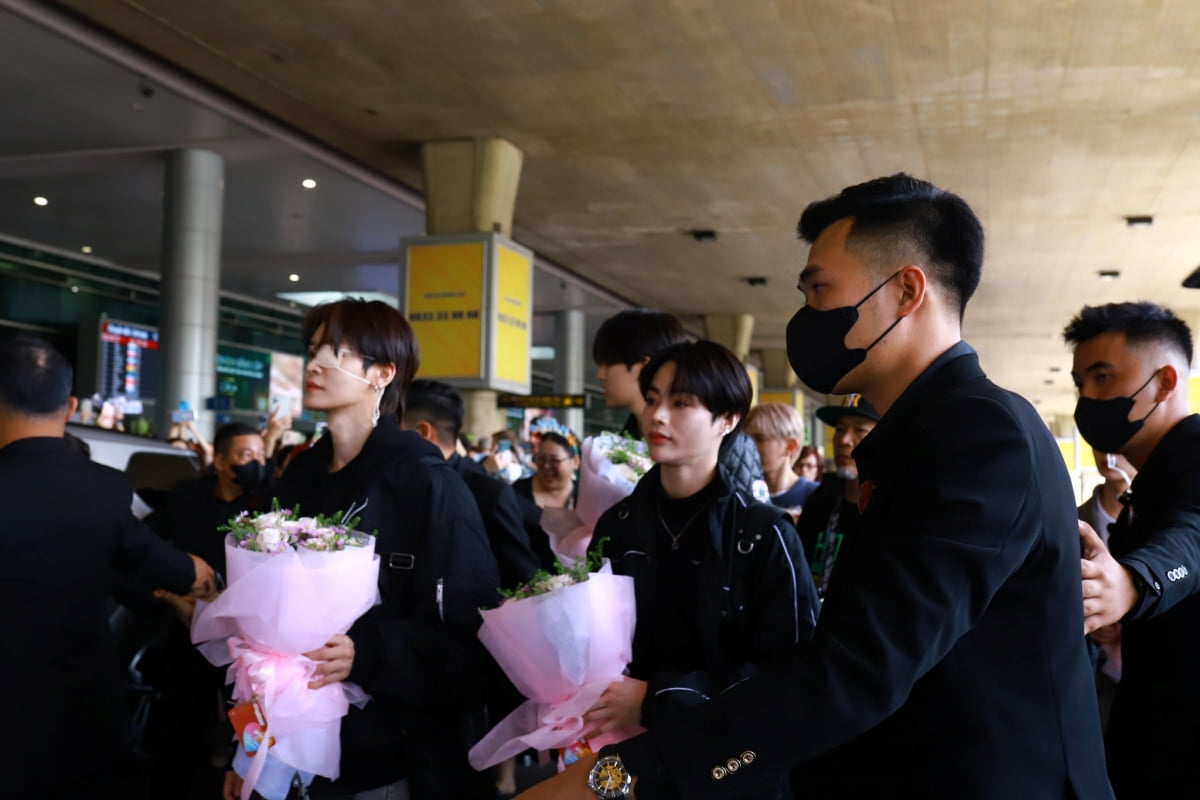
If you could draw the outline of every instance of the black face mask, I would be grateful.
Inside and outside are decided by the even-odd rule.
[[[822,311],[806,305],[798,310],[789,323],[786,333],[786,346],[790,365],[801,381],[815,391],[826,394],[831,393],[842,378],[865,360],[867,352],[886,336],[904,317],[899,318],[866,348],[850,349],[845,346],[845,338],[859,319],[858,308],[900,273],[898,271],[873,289],[856,304]]]
[[[256,460],[252,460],[244,464],[230,466],[235,484],[249,491],[254,491],[261,486],[265,478],[265,465]]]
[[[1155,370],[1143,385],[1130,396],[1099,400],[1083,397],[1078,398],[1074,418],[1081,435],[1088,444],[1104,453],[1117,453],[1143,426],[1146,419],[1159,406],[1158,402],[1140,419],[1131,421],[1128,417],[1134,405],[1134,399],[1154,378],[1160,370]]]

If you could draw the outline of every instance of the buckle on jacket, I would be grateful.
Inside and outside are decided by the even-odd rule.
[[[414,568],[415,562],[415,555],[406,553],[390,553],[388,559],[388,567],[393,569],[410,570]]]

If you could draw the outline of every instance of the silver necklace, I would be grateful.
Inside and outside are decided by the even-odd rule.
[[[661,498],[656,501],[656,511],[660,522],[665,532],[671,541],[671,550],[679,550],[679,540],[692,524],[708,509],[709,503],[704,503],[684,524],[677,532],[672,532],[663,516],[661,508]]]

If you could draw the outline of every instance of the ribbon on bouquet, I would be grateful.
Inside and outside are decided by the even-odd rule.
[[[238,637],[228,639],[228,651],[234,659],[229,676],[234,686],[233,696],[237,701],[258,702],[265,718],[262,742],[248,763],[242,791],[242,800],[247,800],[267,768],[272,777],[270,784],[283,783],[285,795],[293,775],[298,771],[306,784],[316,774],[336,779],[340,757],[340,722],[351,703],[361,706],[369,698],[359,686],[342,682],[311,690],[308,685],[313,678],[316,663],[301,655],[278,653],[256,647],[253,643]],[[273,795],[260,786],[259,793],[269,798]],[[275,762],[281,762],[286,769],[281,769]],[[268,768],[268,753],[273,766]]]
[[[530,748],[542,751],[570,746],[584,737],[589,727],[582,717],[600,698],[612,681],[604,680],[586,684],[569,697],[549,704],[528,700],[507,716],[469,751],[469,764],[478,771],[515,756]]]

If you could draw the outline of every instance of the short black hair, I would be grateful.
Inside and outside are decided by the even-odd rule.
[[[329,344],[335,349],[346,346],[364,359],[364,370],[374,363],[395,365],[395,377],[385,390],[380,403],[380,415],[402,415],[405,395],[419,366],[419,347],[411,326],[401,313],[382,301],[368,301],[358,298],[347,298],[342,300],[319,305],[309,310],[302,324],[302,337],[305,348]],[[318,329],[322,334],[321,342],[312,341]]]
[[[1193,340],[1189,326],[1168,308],[1151,302],[1150,301],[1113,303],[1097,306],[1085,306],[1068,324],[1062,333],[1066,343],[1077,346],[1103,333],[1112,332],[1122,332],[1130,344],[1158,343],[1167,345],[1185,357],[1190,366],[1193,358]]]
[[[595,335],[592,352],[594,362],[598,365],[624,364],[627,368],[655,355],[666,347],[687,340],[687,336],[680,321],[672,314],[652,309],[631,309],[620,312],[604,321]]]
[[[675,362],[675,372],[670,392],[694,395],[715,417],[735,414],[739,416],[739,426],[748,414],[752,399],[752,388],[745,367],[730,350],[715,342],[701,340],[693,342],[682,342],[671,346],[655,355],[640,374],[639,383],[644,396],[649,393],[654,375],[667,362]]]
[[[213,443],[213,452],[227,458],[235,438],[246,435],[262,436],[260,430],[245,423],[233,422],[224,425],[216,431]]]
[[[447,446],[452,446],[461,432],[465,417],[464,403],[458,391],[451,385],[443,382],[425,379],[412,381],[405,402],[404,422],[406,427],[413,428],[417,422],[423,420],[429,422],[436,430],[440,442]]]
[[[571,440],[575,438],[573,433],[569,439],[565,434],[552,431],[549,431],[538,434],[539,444],[542,442],[548,442],[558,445],[568,452],[573,457],[579,455],[578,446]]]
[[[0,344],[0,405],[8,412],[28,417],[48,417],[64,410],[69,405],[74,376],[71,363],[48,342],[37,336],[22,334]]]
[[[963,199],[930,183],[901,172],[845,188],[838,195],[809,204],[798,222],[799,237],[811,244],[828,227],[841,219],[852,218],[853,222],[847,240],[847,249],[863,256],[874,269],[883,272],[911,261],[925,268],[930,278],[946,291],[961,317],[980,280],[984,255],[984,231],[976,215]]]

